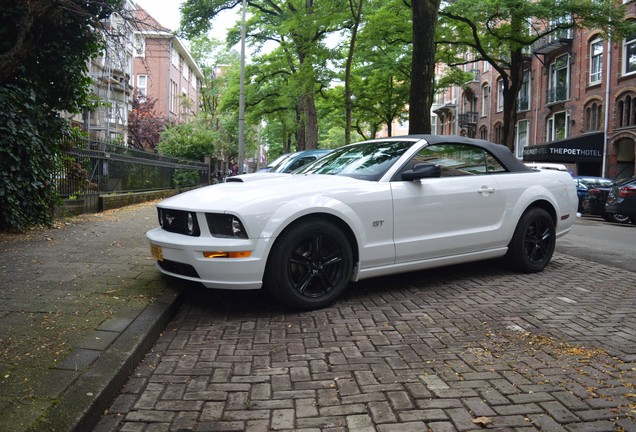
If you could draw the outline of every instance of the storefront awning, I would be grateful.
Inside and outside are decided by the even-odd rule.
[[[558,162],[565,163],[588,162],[601,162],[603,155],[604,133],[593,133],[540,145],[529,146],[523,149],[523,160],[530,162]]]

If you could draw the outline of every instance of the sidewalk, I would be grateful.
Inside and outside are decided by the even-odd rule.
[[[69,219],[54,229],[41,229],[18,235],[0,234],[0,394],[0,431],[46,430],[51,431],[86,430],[96,421],[173,314],[181,296],[156,270],[150,256],[144,232],[156,225],[155,202]]]

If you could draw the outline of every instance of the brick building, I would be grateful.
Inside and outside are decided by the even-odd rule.
[[[636,108],[636,33],[620,39],[605,40],[599,30],[569,30],[537,42],[528,53],[523,85],[518,97],[518,114],[515,129],[515,152],[518,158],[531,162],[552,162],[566,164],[573,174],[604,176],[619,179],[635,176]],[[503,102],[502,83],[497,72],[485,62],[476,62],[466,66],[465,70],[473,73],[475,79],[462,88],[452,87],[438,93],[432,108],[432,127],[435,134],[456,134],[485,139],[495,142],[503,142]],[[636,19],[636,2],[626,1],[627,19]],[[395,135],[408,133],[408,125],[396,124],[393,128]],[[438,66],[438,74],[443,74],[443,66]]]
[[[137,8],[135,15],[137,27],[134,36],[133,63],[133,86],[142,96],[158,100],[155,106],[156,114],[171,122],[183,123],[194,118],[199,113],[199,99],[203,73],[192,57],[185,44],[168,29],[162,26],[142,8]]]

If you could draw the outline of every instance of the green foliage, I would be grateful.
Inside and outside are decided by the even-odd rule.
[[[198,171],[194,170],[190,170],[176,169],[173,178],[173,185],[175,188],[182,187],[188,187],[195,186],[199,184],[199,175]]]
[[[41,109],[33,92],[9,85],[0,87],[0,144],[0,229],[22,231],[32,226],[47,225],[52,222],[52,206],[58,201],[54,180],[51,176],[54,158],[57,150],[56,143],[63,129],[64,121]]]
[[[159,153],[166,155],[200,161],[207,155],[212,155],[214,152],[215,143],[218,138],[218,132],[211,129],[202,118],[195,121],[183,124],[177,124],[165,129],[161,134],[161,140],[158,146]]]
[[[89,81],[87,61],[98,53],[102,45],[100,29],[102,19],[108,17],[120,4],[120,0],[62,0],[55,2],[48,0],[4,2],[0,10],[0,121],[0,230],[25,230],[31,226],[51,223],[54,205],[57,201],[52,173],[58,150],[58,144],[63,137],[66,123],[58,116],[60,111],[77,112],[91,103],[88,92]]]

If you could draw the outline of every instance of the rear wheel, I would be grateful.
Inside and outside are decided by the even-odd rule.
[[[516,228],[512,239],[509,246],[506,258],[510,265],[516,269],[523,272],[528,273],[540,272],[548,265],[554,252],[556,239],[554,222],[546,210],[536,207],[528,210],[523,214]]]
[[[353,266],[352,250],[348,240],[341,230],[328,221],[312,218],[292,226],[280,235],[269,257],[265,274],[265,285],[273,296],[281,302],[294,308],[306,310],[322,308],[330,304],[343,293],[349,282]]]
[[[625,223],[630,223],[630,218],[627,216],[621,214],[609,213],[608,212],[609,221],[617,223],[622,223],[627,224]]]

